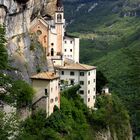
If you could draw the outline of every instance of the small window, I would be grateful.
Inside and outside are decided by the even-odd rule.
[[[68,41],[65,41],[65,45],[67,42]]]
[[[48,92],[46,88],[45,90],[45,94],[49,93]]]
[[[75,75],[73,71],[71,71],[70,74],[71,76]]]
[[[70,52],[72,52],[72,49],[70,49]]]
[[[50,103],[53,103],[54,100],[52,99],[51,98]]]
[[[53,90],[53,88],[51,88],[51,93]]]
[[[88,72],[89,77],[90,76],[90,72]]]
[[[69,42],[72,44],[72,41]]]
[[[90,98],[88,98],[88,102],[90,102]]]
[[[84,85],[84,81],[80,81],[80,85]]]
[[[61,75],[64,75],[64,71],[61,71]]]
[[[55,97],[55,101],[58,101],[58,97]]]
[[[66,52],[68,50],[65,49],[64,51]]]
[[[93,81],[94,82],[96,82],[95,78]]]
[[[96,91],[95,87],[94,90],[95,91]]]
[[[71,79],[70,82],[71,85],[74,85],[74,79]]]
[[[88,84],[90,84],[90,81],[88,81]]]
[[[90,94],[90,90],[88,90],[88,94]]]
[[[64,84],[64,80],[61,80],[61,84]]]
[[[53,44],[55,43],[51,43],[51,46],[55,45]]]
[[[59,14],[57,16],[57,21],[60,22],[61,22],[62,18],[62,16],[63,15]]]
[[[80,76],[84,76],[84,72],[80,72]]]
[[[37,30],[37,35],[41,35],[42,33],[42,31],[41,30]]]
[[[93,96],[93,99],[97,98],[95,97],[97,96]]]
[[[80,94],[84,95],[82,94],[84,94],[84,90],[80,90],[79,93]]]

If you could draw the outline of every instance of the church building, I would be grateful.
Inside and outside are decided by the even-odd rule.
[[[64,9],[61,0],[57,0],[56,9],[54,16],[54,17],[49,16],[36,18],[32,21],[30,29],[30,32],[34,34],[38,37],[38,41],[41,43],[43,48],[46,55],[47,64],[48,68],[48,72],[44,73],[44,78],[46,77],[46,79],[42,79],[39,78],[40,74],[36,74],[38,75],[32,77],[33,87],[37,87],[38,95],[39,95],[40,90],[41,90],[39,86],[43,87],[43,91],[45,91],[45,88],[50,89],[49,85],[50,86],[52,82],[52,80],[48,80],[48,79],[45,75],[49,72],[56,74],[57,73],[58,74],[60,78],[59,83],[59,89],[64,83],[66,80],[69,86],[77,84],[78,84],[82,85],[78,93],[83,98],[84,102],[87,106],[88,107],[93,109],[94,107],[95,102],[96,98],[96,67],[79,63],[79,38],[72,36],[68,35],[66,32],[65,28]],[[55,89],[53,93],[51,93],[51,89],[49,95],[50,95],[48,103],[49,106],[52,105],[52,100],[55,101],[55,99],[54,98],[58,97],[59,100],[59,95],[57,91],[57,94]],[[53,84],[54,88],[56,85],[58,88],[58,78],[54,78],[53,81],[55,81]],[[54,101],[53,107],[55,105],[59,106],[59,103],[55,102]],[[53,109],[48,110],[50,111],[49,116],[53,111]],[[48,87],[46,87],[45,81],[47,81],[47,83]],[[56,96],[51,99],[51,96]],[[44,87],[41,86],[44,85]]]

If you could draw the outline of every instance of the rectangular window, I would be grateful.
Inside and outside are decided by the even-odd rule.
[[[80,81],[80,85],[84,85],[84,81]]]
[[[89,77],[90,76],[90,72],[88,72]]]
[[[61,80],[61,84],[64,84],[64,80]]]
[[[48,92],[47,89],[45,89],[45,96]]]
[[[95,97],[97,96],[93,96],[93,99],[97,98]]]
[[[64,51],[66,52],[68,50],[65,49]]]
[[[82,94],[84,94],[84,90],[80,90],[79,93],[80,94],[84,95]]]
[[[64,75],[64,71],[61,71],[61,75]]]
[[[68,41],[65,41],[65,45],[67,42]]]
[[[90,92],[90,90],[88,90],[88,95]]]
[[[70,52],[72,52],[72,49],[70,49]]]
[[[80,76],[84,76],[84,72],[80,72]]]
[[[88,98],[88,102],[90,102],[90,98]]]
[[[95,78],[93,81],[94,82],[96,82]]]
[[[74,85],[74,79],[71,79],[70,82],[71,85]]]
[[[88,84],[90,84],[90,81],[88,81]]]
[[[70,75],[73,76],[74,74],[73,70],[72,72],[71,70]]]
[[[69,42],[72,44],[72,41]]]

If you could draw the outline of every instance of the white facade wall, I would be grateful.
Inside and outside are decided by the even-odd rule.
[[[79,62],[79,38],[73,38],[65,37],[64,41],[63,54],[64,58],[70,59],[74,61],[75,62]]]
[[[79,71],[73,70],[61,70],[60,73],[60,80],[68,81],[68,85],[72,84],[69,82],[72,80],[74,80],[74,83],[77,84],[79,83]],[[75,74],[74,75],[70,75],[70,72],[74,72]],[[62,71],[64,71],[64,75],[62,75]]]
[[[49,31],[48,40],[49,51],[48,49],[49,52],[49,55],[51,55],[51,50],[53,47],[54,51],[54,56],[56,56],[57,48],[57,33],[53,32],[51,30]]]
[[[49,104],[48,108],[49,106],[49,110],[48,114],[51,115],[49,114],[53,113],[55,104],[57,107],[60,107],[60,95],[59,80],[57,79],[54,80],[50,81],[49,97],[48,100],[49,98],[49,102],[48,106]]]
[[[79,63],[79,38],[74,38],[74,61]]]
[[[60,93],[58,82],[59,84],[59,79],[55,79],[50,81],[46,80],[38,80],[33,79],[32,81],[32,85],[36,92],[36,93],[33,99],[33,102],[35,102],[41,98],[41,97],[45,96],[45,89],[47,89],[48,95],[46,98],[46,108],[44,105],[45,111],[46,109],[47,116],[51,115],[52,112],[53,114],[53,109],[55,105],[59,107],[60,107],[60,97],[59,93],[60,95],[59,91]],[[56,96],[57,98],[59,100],[56,100]],[[53,98],[53,102],[52,100]]]
[[[84,103],[90,108],[94,108],[94,106],[96,98],[96,69],[94,70],[84,71],[80,70],[82,71],[79,70],[60,70],[60,80],[63,80],[68,81],[68,84],[72,83],[69,81],[74,80],[75,84],[79,84],[82,86],[81,87],[79,91],[80,96],[84,99]],[[75,73],[74,76],[71,76],[70,73],[72,71]],[[80,76],[80,72],[84,72],[84,76]],[[64,72],[64,75],[62,75],[62,71]],[[81,94],[81,92],[82,90],[84,94]],[[81,83],[82,80],[83,84],[80,84]],[[90,72],[90,76],[89,74]],[[89,82],[90,80],[90,84]]]
[[[92,108],[93,104],[95,104],[96,96],[96,70],[90,70],[92,71],[88,71],[87,74],[87,106],[91,108]]]

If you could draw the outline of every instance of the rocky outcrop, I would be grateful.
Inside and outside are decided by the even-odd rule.
[[[129,124],[125,127],[127,127],[127,131],[125,132],[124,130],[120,130],[122,134],[121,135],[123,136],[119,136],[119,135],[115,129],[113,130],[112,131],[109,127],[106,129],[102,129],[99,131],[95,132],[95,140],[132,140],[132,130],[130,124]]]
[[[4,24],[6,29],[7,48],[9,56],[10,64],[13,68],[17,70],[12,71],[12,75],[17,74],[18,72],[18,77],[27,81],[30,82],[30,76],[34,73],[47,70],[47,66],[44,55],[44,50],[43,50],[41,45],[38,43],[37,38],[32,36],[29,31],[32,19],[41,15],[43,16],[48,15],[49,15],[53,16],[55,11],[56,5],[56,0],[5,0],[0,0],[0,24]]]

